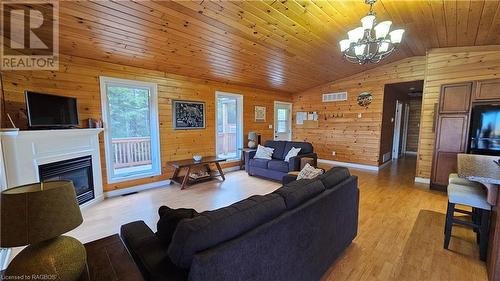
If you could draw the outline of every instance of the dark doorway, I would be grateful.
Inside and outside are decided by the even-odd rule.
[[[384,91],[383,110],[380,151],[379,158],[379,166],[389,161],[408,155],[416,155],[418,150],[419,130],[422,104],[423,80],[409,82],[386,84]]]

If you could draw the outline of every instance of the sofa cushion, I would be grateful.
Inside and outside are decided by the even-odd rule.
[[[271,160],[261,159],[256,159],[254,158],[249,160],[249,165],[253,167],[257,167],[267,169],[268,167],[268,162]]]
[[[268,169],[274,170],[276,171],[285,172],[285,173],[289,172],[289,163],[286,162],[281,160],[276,160],[276,159],[274,160],[270,160],[268,163]]]
[[[274,148],[274,150],[272,158],[275,159],[284,160],[285,152],[285,146],[287,142],[285,141],[266,141],[264,145],[264,146]]]
[[[189,268],[193,258],[196,253],[215,246],[221,243],[237,237],[246,232],[258,226],[275,218],[286,210],[286,206],[283,198],[277,194],[270,194],[263,196],[257,195],[220,209],[204,212],[194,218],[182,220],[178,225],[168,249],[168,254],[173,263],[183,268]]]
[[[343,181],[349,177],[350,177],[350,173],[348,169],[344,167],[333,167],[322,175],[318,176],[318,178],[322,181],[324,185],[327,189],[335,187],[337,184]]]
[[[297,148],[301,148],[300,152],[299,150],[299,155],[304,154],[313,153],[313,147],[311,143],[305,142],[285,142],[284,152],[285,156],[293,147]]]
[[[158,211],[160,218],[157,224],[157,230],[156,235],[166,248],[168,247],[178,224],[182,219],[191,218],[198,215],[197,211],[193,209],[178,208],[180,209],[172,209],[166,206],[161,206]]]
[[[304,202],[321,193],[326,189],[321,180],[315,179],[303,179],[301,180],[294,181],[280,188],[273,193],[278,194],[284,198],[286,205],[287,209],[291,209],[296,207]]]

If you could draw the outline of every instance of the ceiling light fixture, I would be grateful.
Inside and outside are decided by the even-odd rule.
[[[370,5],[369,13],[361,19],[362,26],[349,31],[348,34],[348,39],[344,39],[339,42],[341,51],[345,59],[353,63],[361,64],[372,63],[377,63],[392,53],[402,40],[405,29],[398,29],[391,31],[390,30],[392,23],[391,21],[383,21],[377,24],[376,19],[376,15],[373,11],[373,5],[377,0],[365,0],[366,4]]]

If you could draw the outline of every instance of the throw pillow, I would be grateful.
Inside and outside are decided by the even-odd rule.
[[[161,206],[158,211],[160,218],[157,224],[157,230],[156,235],[163,244],[167,247],[169,246],[173,236],[178,224],[181,220],[186,219],[192,218],[199,215],[199,214],[196,210],[192,209],[181,208],[177,209],[172,209],[166,206]]]
[[[297,180],[304,179],[312,179],[324,173],[323,169],[319,169],[315,168],[308,163],[307,163],[301,171],[300,171],[298,177],[297,175]]]
[[[297,156],[301,149],[302,148],[298,148],[292,147],[289,151],[285,157],[284,161],[289,162],[290,158]]]
[[[274,149],[274,148],[267,147],[260,145],[259,144],[255,155],[254,158],[261,159],[271,160]]]

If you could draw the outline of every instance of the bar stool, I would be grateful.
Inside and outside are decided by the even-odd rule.
[[[489,223],[491,210],[491,206],[486,200],[486,191],[478,184],[465,180],[454,178],[450,174],[448,189],[448,203],[445,227],[445,233],[444,248],[448,250],[453,224],[457,224],[470,227],[476,232],[480,250],[480,259],[485,262],[486,258],[489,232]],[[455,211],[456,212],[471,216],[473,222],[459,219],[454,216]],[[457,209],[455,205],[460,205],[472,207],[472,212],[461,209]],[[456,184],[456,183],[469,184],[467,185]]]

